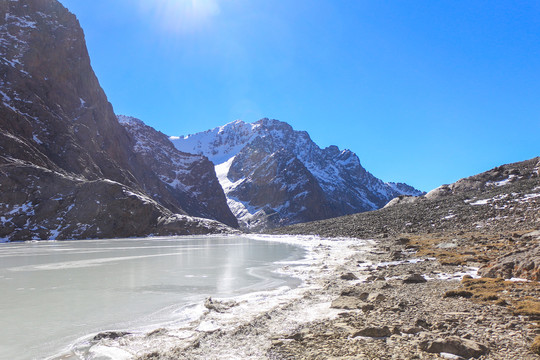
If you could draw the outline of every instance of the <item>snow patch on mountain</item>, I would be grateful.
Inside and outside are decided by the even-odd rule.
[[[255,219],[262,209],[258,207],[250,205],[249,202],[241,201],[230,194],[227,198],[227,203],[233,214],[244,223],[250,223]],[[215,166],[216,175],[226,195],[230,193],[239,185],[247,179],[244,178],[239,179],[233,183],[227,176],[230,168],[235,158],[233,157],[223,163]]]

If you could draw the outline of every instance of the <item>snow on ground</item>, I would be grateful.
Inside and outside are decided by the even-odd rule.
[[[509,194],[508,193],[504,194],[498,195],[491,198],[483,199],[478,200],[474,199],[465,200],[465,202],[472,206],[476,206],[487,205],[493,206],[499,209],[503,209],[507,206],[506,204],[500,205],[497,204],[498,201],[505,200],[508,202],[521,203],[525,203],[533,199],[540,197],[540,193],[534,193],[524,194],[518,197],[519,194],[515,193]],[[532,189],[535,191],[537,189]]]

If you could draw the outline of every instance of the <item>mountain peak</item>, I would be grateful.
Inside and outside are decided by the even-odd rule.
[[[207,156],[216,166],[216,172],[227,196],[229,205],[244,226],[250,228],[285,225],[297,222],[316,220],[363,211],[374,210],[383,206],[394,197],[405,194],[410,195],[418,195],[422,193],[410,187],[387,184],[376,178],[362,167],[358,156],[347,149],[341,150],[335,145],[322,149],[312,141],[307,132],[294,130],[288,123],[273,119],[264,118],[251,124],[238,120],[214,129],[185,137],[170,138],[178,150]]]

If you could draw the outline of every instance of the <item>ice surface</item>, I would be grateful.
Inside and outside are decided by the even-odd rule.
[[[294,300],[302,298],[305,292],[322,286],[315,279],[331,276],[337,267],[345,263],[350,256],[349,246],[365,246],[365,252],[371,247],[372,242],[348,239],[325,239],[313,236],[271,236],[259,235],[245,237],[254,240],[271,241],[302,246],[307,252],[304,258],[297,260],[287,260],[279,262],[278,273],[303,279],[303,283],[295,288],[284,286],[269,290],[257,291],[229,298],[218,298],[212,297],[213,301],[235,304],[225,312],[208,311],[201,302],[180,309],[177,315],[182,314],[176,322],[130,331],[132,335],[118,339],[103,339],[96,343],[89,342],[88,337],[81,340],[71,348],[100,355],[99,359],[115,359],[116,355],[121,359],[128,354],[138,354],[156,350],[163,351],[188,344],[195,340],[200,333],[211,332],[221,329],[225,331],[232,330],[251,322],[263,313],[285,306]],[[303,323],[328,318],[334,318],[341,312],[336,309],[330,309],[330,301],[322,301],[297,312],[282,324],[284,330],[295,327]],[[257,356],[237,353],[232,349],[216,349],[219,358],[258,358]],[[147,336],[150,332],[155,335]]]

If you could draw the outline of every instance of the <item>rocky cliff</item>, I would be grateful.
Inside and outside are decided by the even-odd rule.
[[[421,192],[405,184],[386,183],[375,177],[363,168],[357,156],[349,150],[341,150],[335,146],[322,149],[313,142],[307,132],[296,131],[288,124],[277,120],[263,119],[252,124],[237,121],[215,129],[188,136],[171,138],[176,147],[182,151],[205,155],[216,164],[216,171],[227,196],[229,205],[244,227],[257,229],[323,219],[377,209],[383,206],[394,197],[402,195],[421,195]]]
[[[137,141],[119,123],[91,67],[83,32],[76,18],[56,0],[0,1],[0,224],[0,238],[11,240],[85,238],[200,233],[227,230],[225,226],[214,222],[188,217],[190,206],[184,207],[183,199],[176,197],[173,189],[154,175],[152,169],[131,152]]]

